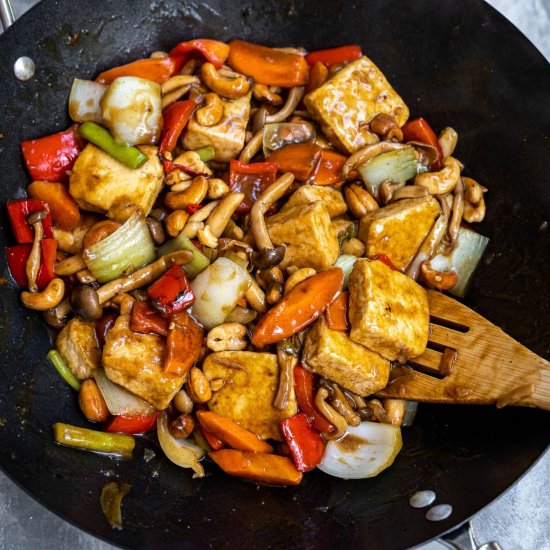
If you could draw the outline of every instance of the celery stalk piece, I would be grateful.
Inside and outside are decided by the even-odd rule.
[[[415,150],[411,147],[410,148],[400,149],[381,154],[370,159],[357,168],[365,184],[367,189],[375,198],[378,197],[379,188],[382,183],[387,180],[398,183],[403,183],[412,178],[419,173],[426,171],[426,167],[419,162],[416,158]]]
[[[137,169],[147,162],[148,157],[137,148],[132,146],[117,142],[113,137],[108,130],[93,122],[84,122],[80,128],[80,133],[83,138],[92,143],[126,166],[132,169]]]
[[[80,382],[74,375],[69,368],[67,364],[61,356],[57,350],[53,349],[47,353],[47,357],[54,366],[60,375],[67,384],[72,387],[75,391],[79,391],[80,387]]]
[[[169,253],[179,250],[190,250],[193,254],[193,258],[190,262],[182,266],[190,278],[193,278],[210,265],[210,262],[207,257],[198,250],[187,236],[182,231],[179,235],[164,244],[158,249],[157,254],[159,258]]]
[[[208,146],[194,151],[199,155],[201,161],[206,162],[213,160],[215,156],[215,150],[213,146]]]
[[[59,444],[86,450],[114,455],[124,458],[131,458],[133,450],[135,446],[135,440],[133,436],[126,434],[121,434],[109,433],[92,430],[58,422],[52,426],[55,440]]]

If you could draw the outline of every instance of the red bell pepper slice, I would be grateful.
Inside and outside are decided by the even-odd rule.
[[[32,213],[38,211],[44,211],[47,213],[46,217],[42,220],[42,224],[44,232],[44,238],[50,239],[54,237],[52,227],[52,219],[49,206],[45,201],[37,199],[13,199],[7,201],[7,209],[12,228],[16,241],[21,244],[28,243],[32,243],[34,239],[34,232],[32,227],[26,221],[27,216]]]
[[[156,309],[152,307],[148,301],[145,300],[135,301],[132,311],[130,326],[131,330],[143,334],[154,333],[166,337],[168,334],[168,320],[162,317]]]
[[[319,432],[311,427],[305,413],[298,413],[298,414],[281,422],[281,428],[298,470],[304,472],[314,469],[321,461],[323,457],[325,448],[325,443]]]
[[[425,119],[421,118],[417,118],[406,123],[402,128],[404,142],[413,141],[417,141],[434,147],[437,151],[437,156],[435,160],[429,167],[431,171],[439,171],[442,167],[443,153],[437,137],[435,133]]]
[[[225,443],[219,439],[217,437],[207,430],[199,423],[198,428],[200,432],[214,451],[221,450],[219,449],[225,448]]]
[[[137,60],[128,64],[110,69],[99,74],[95,81],[105,84],[110,84],[117,78],[125,76],[132,76],[147,79],[161,84],[167,81],[173,75],[179,72],[176,61],[168,56],[161,58],[149,58]]]
[[[28,287],[28,281],[26,273],[26,263],[31,251],[32,244],[21,244],[5,248],[8,266],[11,274],[13,278],[19,286],[24,288]],[[57,248],[57,243],[55,239],[42,239],[40,243],[41,249],[41,263],[37,279],[37,285],[40,290],[44,289],[52,279],[56,277],[54,270]]]
[[[318,62],[322,63],[328,68],[336,65],[353,61],[361,57],[362,55],[361,47],[357,45],[348,45],[334,48],[315,51],[307,54],[305,57],[306,62],[311,66]]]
[[[181,311],[194,303],[195,297],[187,280],[185,272],[179,265],[174,265],[168,270],[148,288],[147,293],[153,304],[161,313],[163,317],[168,318],[173,314]]]
[[[393,263],[389,257],[387,255],[383,254],[376,254],[369,259],[374,260],[372,261],[376,260],[380,261],[386,265],[391,269],[395,271],[400,271]]]
[[[197,106],[196,101],[190,100],[177,101],[166,108],[163,112],[163,124],[160,141],[159,152],[161,159],[165,158],[164,153],[173,151],[182,132],[192,115]]]
[[[65,131],[35,139],[21,142],[22,153],[28,170],[33,180],[65,183],[68,179],[67,171],[72,169],[75,162],[82,149],[82,141],[78,133],[77,126],[75,125]]]
[[[186,374],[193,364],[199,358],[203,343],[203,328],[197,324],[185,310],[173,314],[170,320],[166,346],[165,365],[165,373],[172,374],[182,377]]]
[[[151,430],[155,427],[158,415],[158,410],[153,414],[148,416],[140,415],[115,415],[110,421],[105,424],[104,429],[106,432],[113,433],[118,433],[137,434],[146,432]]]
[[[203,56],[206,60],[214,65],[216,69],[220,69],[227,58],[230,50],[229,45],[219,41],[208,39],[196,39],[188,41],[182,42],[177,45],[170,51],[169,56],[174,60],[176,67],[175,72],[179,72],[184,64],[191,58],[198,54]]]
[[[282,173],[288,172],[292,172],[298,181],[306,181],[314,172],[321,159],[322,151],[321,147],[313,143],[298,143],[285,146],[272,152],[267,159],[278,166],[278,171]]]
[[[334,426],[320,413],[315,404],[314,386],[315,380],[315,374],[306,369],[301,365],[297,365],[294,370],[294,387],[299,408],[308,418],[315,429],[322,432],[331,432],[335,430]]]
[[[231,191],[244,193],[245,197],[237,209],[236,213],[248,213],[263,190],[273,183],[276,180],[278,168],[276,164],[269,162],[263,162],[248,164],[243,163],[237,160],[230,160],[229,186]]]

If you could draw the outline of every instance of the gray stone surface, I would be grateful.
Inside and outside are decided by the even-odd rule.
[[[504,550],[550,550],[550,505],[548,497],[550,493],[550,451],[509,491],[475,516],[473,526],[479,543],[495,540],[499,541]],[[74,550],[111,550],[116,548],[89,535],[60,519],[36,502],[0,472],[0,549],[5,550],[30,550],[41,549]],[[522,30],[546,57],[550,60],[550,0],[490,0],[489,3],[499,10]],[[14,10],[17,17],[35,4],[37,0],[13,0]],[[420,550],[437,550],[444,547],[436,542],[423,546]]]

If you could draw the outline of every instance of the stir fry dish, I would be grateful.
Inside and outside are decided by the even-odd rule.
[[[228,43],[199,38],[99,74],[94,81],[74,78],[67,106],[74,125],[65,131],[21,142],[21,152],[31,179],[26,198],[8,200],[7,209],[16,242],[6,250],[8,266],[26,307],[43,313],[45,322],[58,332],[48,357],[61,376],[77,392],[83,426],[55,423],[52,434],[58,444],[131,459],[137,435],[153,430],[168,460],[200,477],[219,468],[228,474],[272,485],[297,485],[312,468],[345,479],[373,477],[390,465],[402,447],[401,427],[411,424],[417,403],[376,396],[402,373],[408,361],[425,353],[430,326],[426,287],[462,296],[488,241],[468,225],[485,217],[484,186],[462,175],[463,165],[453,156],[458,134],[448,126],[437,136],[424,118],[409,119],[409,108],[378,67],[355,44],[310,53],[298,48],[272,48],[235,39]]]

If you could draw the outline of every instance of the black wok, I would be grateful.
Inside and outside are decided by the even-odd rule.
[[[69,123],[65,109],[72,76],[91,78],[101,70],[170,46],[185,38],[205,36],[225,40],[235,36],[273,45],[302,45],[310,49],[359,42],[406,100],[414,116],[424,115],[437,130],[451,124],[460,134],[457,157],[465,163],[465,171],[490,188],[487,219],[478,229],[491,238],[489,249],[466,302],[542,356],[550,356],[550,250],[549,231],[543,223],[550,215],[550,150],[550,67],[532,45],[498,13],[481,1],[435,2],[429,0],[348,2],[316,0],[262,0],[188,2],[129,0],[83,2],[66,0],[45,0],[0,37],[0,139],[1,202],[23,194],[28,179],[19,154],[18,142],[65,128]],[[507,489],[549,445],[548,414],[537,410],[421,406],[415,425],[404,433],[404,448],[393,466],[375,479],[349,482],[310,472],[300,488],[285,489],[256,486],[221,474],[213,465],[207,467],[210,476],[198,481],[157,454],[151,461],[141,460],[145,446],[158,451],[153,441],[143,441],[133,462],[118,462],[54,445],[50,427],[56,420],[85,425],[73,394],[44,359],[51,342],[39,316],[21,307],[13,283],[0,285],[0,435],[0,467],[34,497],[66,519],[96,535],[120,545],[139,548],[264,547],[332,548],[342,544],[385,549],[411,547],[458,525]],[[115,478],[133,486],[123,505],[125,530],[113,531],[102,516],[98,498],[102,485]],[[431,488],[455,509],[450,519],[437,524],[426,522],[424,512],[408,507],[408,496],[418,488]],[[21,55],[31,55],[38,66],[35,78],[24,84],[13,79],[12,64]],[[14,243],[2,208],[0,246]],[[8,275],[2,258],[3,277]]]

